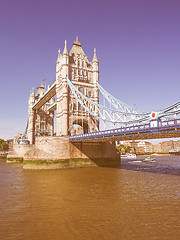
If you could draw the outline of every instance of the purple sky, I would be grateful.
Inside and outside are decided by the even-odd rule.
[[[80,0],[0,0],[0,114],[0,138],[11,138],[19,132],[23,133],[27,122],[27,107],[30,88],[39,86],[43,78],[47,78],[47,84],[51,84],[55,79],[55,65],[59,48],[63,51],[64,45],[64,40],[68,40],[68,50],[70,50],[74,41],[76,36],[78,36],[83,48],[91,62],[93,55],[93,48],[96,47],[97,51],[97,56],[100,63],[100,84],[112,94],[121,100],[131,105],[135,104],[137,108],[148,111],[161,109],[179,101],[180,81],[180,0],[174,0],[92,0],[90,1]]]

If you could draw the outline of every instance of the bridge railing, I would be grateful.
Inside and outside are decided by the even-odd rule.
[[[89,133],[70,136],[70,141],[81,141],[85,140],[98,139],[116,137],[126,135],[134,135],[139,134],[141,135],[146,134],[166,132],[175,131],[180,131],[180,119],[173,119],[175,120],[162,121],[158,120],[150,121],[149,123],[145,124],[138,125],[134,126],[123,127],[115,129],[106,130],[97,132],[93,132]]]

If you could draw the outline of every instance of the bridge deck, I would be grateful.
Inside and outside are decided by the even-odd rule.
[[[151,123],[142,125],[126,127],[122,128],[108,130],[83,134],[72,136],[70,136],[70,141],[73,142],[89,141],[93,142],[108,141],[117,141],[145,139],[169,138],[173,138],[180,137],[180,119],[175,119],[177,120],[171,120],[162,122],[158,120],[157,121],[157,125],[156,127],[152,127]]]

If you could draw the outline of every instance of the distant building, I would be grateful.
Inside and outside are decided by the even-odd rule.
[[[162,149],[161,151],[161,143],[154,145],[153,146],[153,152],[156,153],[161,153]]]
[[[169,141],[165,141],[158,144],[154,145],[149,142],[145,141],[124,141],[122,144],[130,147],[130,152],[133,153],[140,154],[157,153],[168,153],[173,150],[180,149],[180,140],[176,141],[171,140]],[[120,141],[119,144],[121,143]]]
[[[130,147],[130,151],[133,153],[139,154],[152,153],[153,153],[153,146],[150,142],[142,141],[126,141],[123,143],[125,146],[129,146]]]
[[[163,142],[161,144],[161,152],[164,153],[169,153],[170,150],[180,148],[180,141],[171,141],[173,140],[169,141]]]
[[[139,141],[137,145],[138,147],[137,151],[141,153],[153,153],[153,145],[149,142],[144,141],[140,141],[140,143]]]

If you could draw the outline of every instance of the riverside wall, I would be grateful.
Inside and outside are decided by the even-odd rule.
[[[115,142],[85,142],[73,143],[69,142],[69,137],[58,137],[45,136],[41,137],[36,137],[35,144],[31,145],[14,145],[13,151],[8,154],[7,159],[7,163],[16,162],[23,162],[23,169],[51,169],[70,168],[85,167],[108,166],[115,166],[120,164],[120,157],[115,147]]]

